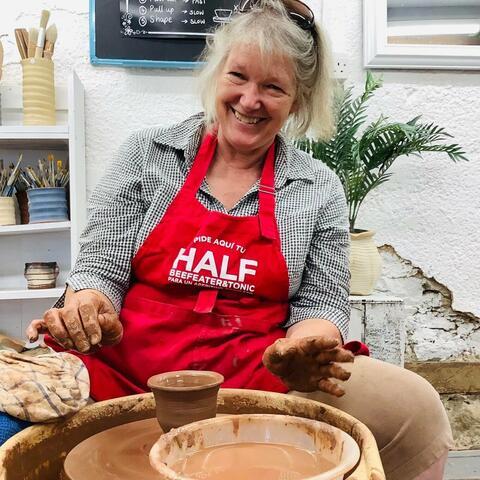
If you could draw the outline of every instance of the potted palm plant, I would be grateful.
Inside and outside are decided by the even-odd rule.
[[[351,88],[338,90],[335,103],[336,115],[336,134],[328,141],[304,138],[297,141],[296,146],[323,162],[339,176],[344,189],[348,205],[351,240],[350,266],[351,274],[351,294],[367,295],[372,292],[380,275],[381,259],[373,240],[374,231],[356,229],[356,222],[360,207],[370,191],[389,180],[391,176],[390,168],[397,157],[412,155],[420,156],[424,152],[445,152],[452,161],[466,160],[465,153],[459,145],[442,143],[452,137],[444,129],[432,123],[421,123],[419,115],[406,123],[388,121],[388,118],[382,115],[373,122],[366,124],[367,120],[366,110],[368,101],[382,84],[382,79],[367,71],[364,92],[354,99]]]

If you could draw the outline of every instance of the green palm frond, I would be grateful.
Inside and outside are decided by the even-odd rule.
[[[335,105],[336,117],[336,132],[333,138],[327,141],[319,141],[309,138],[302,138],[296,142],[296,146],[322,161],[338,175],[342,183],[349,208],[350,230],[354,231],[356,219],[361,205],[369,192],[390,179],[391,173],[387,171],[398,157],[414,155],[422,158],[423,152],[445,152],[451,160],[455,162],[467,159],[463,150],[459,145],[446,143],[452,136],[442,128],[432,123],[427,124],[419,122],[422,117],[418,116],[405,123],[391,122],[383,115],[366,126],[360,135],[359,131],[366,123],[368,101],[382,84],[381,79],[374,76],[368,71],[363,93],[355,99],[352,94],[352,87],[337,93]]]

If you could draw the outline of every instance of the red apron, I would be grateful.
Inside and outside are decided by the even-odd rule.
[[[256,216],[238,217],[208,210],[195,198],[214,155],[217,143],[217,137],[209,134],[204,140],[183,186],[157,226],[152,231],[132,261],[133,282],[125,298],[120,314],[124,329],[123,342],[113,347],[104,347],[93,355],[80,355],[90,373],[92,397],[97,401],[146,391],[148,377],[166,371],[189,369],[218,371],[226,378],[223,387],[256,389],[279,392],[288,391],[283,383],[262,365],[262,356],[266,347],[287,333],[280,326],[288,317],[288,272],[281,249],[275,214],[274,177],[274,144],[268,149],[259,187],[259,212]]]
[[[257,216],[237,217],[207,210],[195,197],[206,175],[217,145],[217,137],[209,134],[204,140],[183,186],[157,226],[152,231],[132,261],[133,280],[119,315],[124,327],[124,339],[115,347],[104,347],[94,354],[84,355],[74,352],[86,363],[90,376],[92,398],[98,401],[147,391],[147,379],[157,373],[187,369],[217,371],[225,377],[223,387],[256,389],[283,393],[289,391],[280,379],[269,372],[262,364],[262,355],[267,347],[287,333],[280,325],[288,318],[288,272],[281,248],[275,214],[274,173],[274,143],[268,150],[259,186],[259,210]]]

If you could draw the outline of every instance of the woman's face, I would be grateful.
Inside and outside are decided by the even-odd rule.
[[[274,55],[267,58],[262,58],[257,46],[239,45],[233,47],[220,74],[217,85],[216,107],[218,123],[218,137],[219,143],[229,147],[240,153],[248,155],[263,154],[268,148],[286,121],[290,113],[294,111],[296,88],[291,61],[280,55]]]

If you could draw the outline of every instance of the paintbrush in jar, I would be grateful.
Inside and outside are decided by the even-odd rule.
[[[27,48],[24,42],[24,38],[22,33],[22,29],[16,29],[14,30],[16,43],[21,59],[23,59],[27,58]]]
[[[38,162],[39,180],[40,178],[41,187],[47,187],[48,185],[48,175],[46,172],[45,163],[44,159],[39,159]]]
[[[42,181],[38,176],[33,168],[28,166],[26,169],[26,173],[28,177],[30,177],[34,186],[33,188],[41,188],[44,186]]]
[[[47,157],[48,163],[48,173],[49,173],[48,177],[50,184],[50,186],[54,187],[55,185],[55,168],[54,155],[50,153]]]
[[[37,29],[33,27],[29,29],[28,40],[28,58],[33,58],[35,54],[37,41],[38,39],[38,31]]]
[[[6,183],[2,187],[0,191],[0,196],[13,196],[14,186],[20,174],[20,164],[24,155],[21,153],[16,165],[12,168],[10,166],[10,174]]]
[[[40,26],[38,34],[36,51],[35,52],[35,58],[42,58],[45,40],[45,34],[50,14],[49,10],[42,10],[40,22]]]
[[[44,58],[48,58],[51,59],[53,55],[55,45],[57,38],[57,28],[55,24],[51,24],[46,31],[46,38],[44,52]]]
[[[24,47],[26,54],[27,58],[28,57],[28,53],[29,35],[27,29],[21,27],[20,32],[22,39],[22,43]]]

